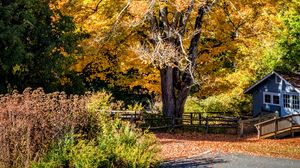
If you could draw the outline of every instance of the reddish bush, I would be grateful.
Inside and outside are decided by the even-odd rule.
[[[57,92],[46,94],[44,93],[43,89],[39,88],[33,91],[29,88],[24,90],[23,94],[19,94],[17,91],[10,95],[0,95],[0,167],[28,167],[30,161],[39,159],[53,141],[63,137],[66,133],[73,132],[77,133],[88,125],[88,115],[86,109],[86,105],[87,95],[82,96],[74,95],[67,95],[63,92]]]

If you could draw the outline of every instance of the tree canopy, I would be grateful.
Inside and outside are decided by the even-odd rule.
[[[275,68],[293,71],[299,71],[299,2],[295,0],[288,1],[284,0],[277,1],[243,0],[239,1],[223,0],[170,0],[166,1],[152,0],[134,0],[122,1],[99,0],[95,1],[87,0],[30,0],[26,1],[16,0],[12,1],[1,1],[0,42],[1,49],[0,68],[0,83],[1,93],[16,88],[20,90],[28,86],[35,87],[41,86],[48,90],[65,90],[69,92],[80,92],[84,90],[97,90],[105,88],[124,95],[120,96],[126,99],[127,95],[143,95],[151,99],[157,95],[164,95],[171,85],[170,96],[161,96],[165,105],[169,103],[174,105],[167,114],[180,116],[184,110],[184,105],[188,96],[195,96],[201,105],[208,106],[225,103],[237,109],[249,110],[249,99],[243,95],[243,90],[255,81]]]
[[[78,43],[85,35],[78,29],[77,29],[71,17],[63,14],[57,9],[53,3],[48,0],[15,0],[11,1],[1,1],[0,6],[0,49],[0,79],[0,92],[6,92],[13,89],[17,89],[22,90],[26,87],[44,87],[46,90],[51,91],[67,89],[67,86],[76,86],[76,75],[72,74],[70,67],[74,62],[74,56],[79,53]]]

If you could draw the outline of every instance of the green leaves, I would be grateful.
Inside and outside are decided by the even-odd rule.
[[[5,92],[9,91],[8,86],[21,90],[28,86],[35,87],[43,86],[47,91],[61,90],[65,87],[72,85],[72,81],[75,78],[69,78],[75,73],[71,71],[71,66],[75,60],[75,56],[73,52],[78,50],[78,42],[84,38],[84,34],[76,29],[71,17],[63,15],[60,11],[51,7],[50,1],[44,0],[33,0],[21,1],[15,0],[0,4],[0,49],[0,77],[2,81],[0,84],[1,92]],[[72,79],[70,82],[66,84],[61,81],[62,78],[67,78]]]
[[[285,14],[283,20],[286,27],[286,32],[281,38],[279,42],[279,45],[282,52],[282,59],[283,61],[282,66],[287,68],[292,71],[298,71],[300,70],[299,65],[300,67],[300,38],[299,40],[300,34],[300,12],[295,9],[296,7],[300,8],[300,4],[295,4],[296,6]]]

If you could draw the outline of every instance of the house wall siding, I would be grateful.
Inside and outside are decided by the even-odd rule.
[[[283,80],[282,79],[280,83],[275,83],[276,78],[276,74],[273,74],[267,79],[261,83],[254,89],[253,96],[253,115],[254,117],[258,115],[259,115],[262,110],[269,111],[278,111],[280,116],[283,116],[298,112],[293,109],[285,108],[283,106],[283,94],[286,94],[284,93],[299,95],[299,94],[295,89],[295,88],[287,83]],[[264,92],[278,93],[280,94],[279,105],[264,104]]]

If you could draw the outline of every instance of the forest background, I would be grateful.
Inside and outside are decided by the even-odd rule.
[[[0,80],[0,93],[11,93],[14,89],[22,91],[27,87],[35,88],[43,87],[46,92],[63,91],[70,93],[82,94],[86,91],[98,91],[104,89],[111,92],[116,101],[122,99],[124,108],[134,104],[139,103],[148,109],[153,108],[161,99],[160,67],[163,59],[158,61],[149,57],[143,57],[140,51],[151,51],[151,24],[149,20],[149,13],[161,18],[164,9],[168,9],[167,18],[171,21],[177,12],[181,12],[189,8],[191,0],[174,0],[166,1],[144,0],[137,1],[133,0],[32,0],[22,1],[18,0],[10,1],[2,0],[0,4]],[[245,0],[237,1],[223,0],[211,1],[195,1],[194,3],[200,5],[205,3],[215,4],[210,8],[206,8],[206,14],[203,18],[197,56],[192,74],[193,82],[185,107],[185,111],[211,111],[245,113],[250,112],[251,106],[251,99],[243,94],[243,90],[274,69],[295,72],[299,71],[300,29],[300,2],[296,0],[282,0],[278,1],[268,0]],[[194,35],[192,30],[197,14],[196,4],[187,22],[186,35],[181,43],[182,50],[188,50],[188,43]],[[184,66],[188,65],[187,60],[176,60]],[[176,67],[181,68],[177,63]]]

